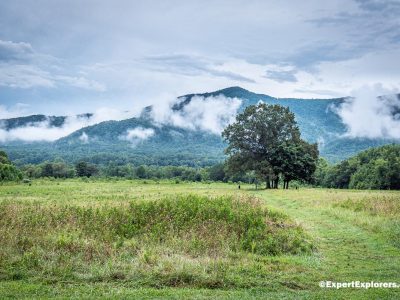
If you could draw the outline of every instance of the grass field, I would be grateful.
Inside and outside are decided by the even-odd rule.
[[[0,298],[133,298],[258,299],[395,299],[400,297],[400,289],[365,289],[345,288],[337,290],[320,288],[318,283],[324,279],[339,282],[355,281],[400,282],[400,193],[392,191],[363,191],[318,189],[280,190],[254,190],[254,186],[243,185],[239,191],[234,184],[212,183],[187,183],[117,180],[73,180],[63,181],[37,180],[31,184],[6,184],[0,186]]]

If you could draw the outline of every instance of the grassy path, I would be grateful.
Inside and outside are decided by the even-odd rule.
[[[296,191],[261,191],[255,192],[256,196],[263,199],[268,207],[283,211],[298,222],[302,224],[317,242],[318,252],[320,263],[318,268],[303,274],[300,279],[315,283],[315,288],[302,295],[306,298],[313,295],[312,298],[359,299],[400,299],[400,289],[355,289],[349,288],[337,290],[319,288],[318,283],[322,280],[329,280],[339,282],[355,281],[400,282],[400,250],[396,248],[383,236],[373,232],[356,224],[356,219],[370,217],[367,215],[357,214],[352,211],[333,207],[328,203],[329,199],[323,200],[307,199],[299,193],[299,197],[295,196]],[[302,293],[297,294],[300,298]]]

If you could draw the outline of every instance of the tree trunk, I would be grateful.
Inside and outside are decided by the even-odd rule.
[[[275,181],[275,182],[274,186],[275,184],[274,188],[277,189],[278,189],[279,179],[280,178],[276,178]]]
[[[289,189],[289,179],[286,183],[286,189]]]
[[[270,189],[271,188],[269,176],[268,178],[267,176],[266,181],[266,189]]]

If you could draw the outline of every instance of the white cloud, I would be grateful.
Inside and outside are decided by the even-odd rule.
[[[155,107],[153,116],[156,122],[163,124],[169,124],[174,126],[196,130],[196,129],[210,132],[219,135],[226,126],[234,121],[241,104],[242,100],[235,98],[227,98],[221,95],[214,97],[206,97],[194,96],[189,103],[183,106],[181,110],[172,110],[171,107]],[[180,101],[184,101],[186,99],[180,99]]]
[[[8,131],[4,129],[0,129],[0,141],[4,142],[17,140],[22,141],[32,142],[37,141],[47,141],[49,142],[54,141],[71,133],[81,128],[90,124],[90,121],[84,118],[74,117],[68,117],[62,127],[52,127],[49,120],[42,122],[33,124],[29,124],[26,126],[14,128]]]
[[[51,75],[47,72],[42,70],[35,66],[19,64],[0,63],[0,86],[4,86],[14,88],[21,88],[25,89],[35,87],[44,87],[51,88],[55,87],[55,82]]]
[[[183,106],[181,110],[173,110],[172,106],[179,101],[175,98],[172,102],[165,102],[165,105],[155,105],[152,114],[154,120],[159,126],[168,125],[194,130],[201,130],[210,132],[219,135],[225,126],[234,121],[241,104],[242,100],[235,98],[227,98],[221,95],[214,97],[203,97],[197,96],[193,97],[189,103]],[[52,127],[49,120],[20,127],[9,130],[0,129],[0,141],[5,142],[18,140],[31,142],[36,141],[46,141],[50,142],[66,136],[79,129],[105,121],[110,120],[121,120],[133,117],[136,113],[129,111],[122,111],[115,109],[105,107],[96,110],[90,118],[83,116],[68,116],[62,127]],[[131,142],[134,146],[139,142],[147,139],[156,133],[154,129],[138,127],[127,131],[126,135],[120,138]],[[79,138],[81,142],[85,143],[89,142],[89,137],[84,131]],[[5,118],[13,115],[3,107],[0,107],[0,112]],[[179,99],[180,102],[185,99]]]
[[[27,89],[39,87],[52,88],[63,86],[73,87],[90,90],[97,92],[103,92],[106,90],[105,85],[93,80],[82,76],[82,73],[78,75],[67,75],[77,67],[63,65],[60,60],[48,55],[37,53],[29,43],[21,42],[16,42],[0,40],[0,86],[15,88]]]
[[[23,115],[27,115],[28,113],[29,105],[28,105],[24,103],[18,103],[11,107],[12,108],[7,109],[7,107],[3,105],[0,105],[0,119],[7,119],[12,118],[19,117]],[[0,123],[0,127],[1,129],[1,125]]]
[[[58,82],[71,86],[95,91],[102,92],[106,91],[106,89],[105,85],[98,82],[94,80],[91,80],[81,76],[78,77],[64,76],[59,75],[54,77]]]
[[[62,75],[56,75],[44,70],[40,67],[34,65],[22,64],[18,64],[6,62],[7,63],[0,63],[0,86],[6,86],[4,87],[27,89],[37,87],[54,88],[62,85],[100,92],[106,91],[105,85],[93,80],[80,76],[78,77]]]
[[[0,40],[0,61],[19,60],[25,60],[33,56],[34,52],[32,46],[28,43],[23,42],[19,42],[15,43],[16,42]]]
[[[87,144],[89,141],[89,136],[84,132],[82,132],[81,137],[80,135],[79,139],[82,143]]]
[[[155,133],[154,129],[150,128],[137,127],[132,129],[128,129],[125,135],[120,136],[120,139],[128,141],[133,145],[131,146],[135,146],[141,142],[148,139],[155,134]]]
[[[119,111],[118,110],[104,107],[96,110],[90,118],[83,116],[68,116],[65,120],[64,124],[60,127],[51,126],[50,120],[44,120],[46,121],[26,125],[26,126],[14,128],[10,130],[6,130],[0,127],[0,142],[19,141],[25,141],[29,142],[40,141],[44,141],[51,142],[68,135],[79,129],[105,121],[112,120],[120,120],[129,118],[133,116],[133,112]],[[89,141],[89,138],[85,132],[78,138],[83,142]]]
[[[400,99],[393,94],[399,93],[397,89],[391,89],[385,88],[380,84],[364,86],[352,92],[352,97],[347,99],[344,103],[333,109],[340,117],[347,128],[346,136],[352,137],[371,138],[389,138],[400,139]]]

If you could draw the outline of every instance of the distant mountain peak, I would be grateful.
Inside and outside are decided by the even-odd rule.
[[[230,87],[224,88],[223,89],[215,91],[214,93],[252,93],[250,91],[239,86],[234,86]]]
[[[228,87],[223,89],[212,92],[201,93],[189,94],[178,97],[178,101],[172,108],[175,112],[183,109],[186,105],[190,103],[193,97],[201,97],[206,98],[211,97],[224,96],[228,98],[238,98],[246,101],[245,105],[252,104],[256,104],[260,100],[265,100],[278,99],[268,95],[255,93],[238,86]]]

